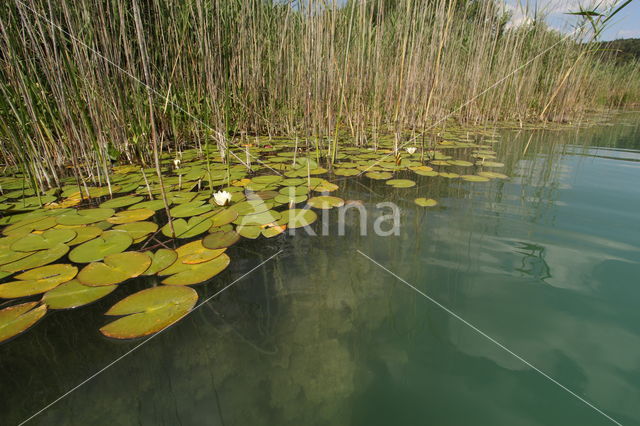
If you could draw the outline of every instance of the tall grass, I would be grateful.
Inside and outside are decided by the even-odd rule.
[[[175,151],[190,146],[234,144],[253,135],[284,135],[303,138],[312,144],[324,144],[335,155],[340,134],[360,143],[372,143],[380,133],[423,132],[448,117],[473,124],[504,120],[572,120],[592,108],[617,107],[640,100],[640,75],[638,63],[620,67],[601,59],[602,52],[549,29],[541,22],[513,28],[498,3],[490,0],[385,0],[351,1],[342,6],[335,0],[307,0],[299,2],[244,0],[10,0],[0,11],[0,126],[1,156],[4,163],[18,165],[40,186],[55,186],[61,178],[63,166],[71,164],[81,178],[108,182],[109,161],[118,155],[122,161],[153,163],[153,151]]]

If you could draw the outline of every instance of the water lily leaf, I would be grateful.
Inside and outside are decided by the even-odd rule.
[[[271,184],[279,182],[283,179],[281,176],[277,175],[265,175],[261,176],[257,176],[252,179],[253,183],[264,184]]]
[[[269,210],[264,212],[242,216],[239,216],[233,223],[238,225],[245,226],[250,226],[254,225],[257,226],[275,222],[280,219],[281,213],[274,210]]]
[[[156,223],[148,221],[141,221],[139,222],[129,223],[118,225],[113,228],[115,230],[127,232],[131,236],[134,241],[134,243],[138,242],[158,230],[158,226]]]
[[[38,251],[16,261],[0,266],[0,270],[7,272],[14,272],[31,269],[51,263],[63,257],[69,251],[69,247],[65,244],[59,243],[48,249],[39,251]]]
[[[129,210],[140,209],[147,209],[156,211],[164,208],[164,202],[161,200],[151,200],[149,201],[144,201],[133,205],[129,207]]]
[[[365,176],[371,179],[378,180],[385,180],[389,179],[393,177],[392,173],[386,172],[378,172],[375,171],[371,172],[365,173]]]
[[[175,323],[191,311],[198,298],[197,292],[191,288],[175,286],[159,286],[140,291],[129,296],[117,303],[107,311],[106,315],[118,316],[127,315],[106,325],[100,329],[101,333],[109,337],[120,339],[129,339],[153,334]]]
[[[197,240],[186,244],[176,249],[176,252],[178,256],[177,262],[190,265],[202,263],[213,259],[221,255],[226,250],[222,249],[215,250],[205,247],[202,240]],[[170,274],[173,273],[170,267],[168,270],[165,270],[166,274]]]
[[[116,285],[93,287],[81,284],[77,279],[73,279],[54,288],[46,292],[43,296],[42,301],[51,309],[71,309],[86,305],[102,298],[114,291],[118,287]]]
[[[417,197],[414,201],[418,206],[425,207],[432,207],[437,205],[438,203],[437,201],[433,199],[429,199],[422,197],[418,198]]]
[[[203,239],[202,244],[205,247],[209,249],[220,249],[229,247],[234,244],[240,239],[240,235],[234,231],[218,231],[209,234]]]
[[[491,161],[481,161],[476,164],[484,167],[495,168],[499,168],[504,167],[504,163]]]
[[[114,209],[108,208],[94,208],[92,209],[76,210],[62,214],[57,217],[57,223],[63,225],[81,225],[95,223],[108,219],[115,213]]]
[[[433,170],[414,170],[414,174],[415,173],[421,176],[431,177],[438,176],[439,173]]]
[[[486,182],[490,180],[488,177],[481,176],[475,175],[462,175],[461,178],[462,179],[466,181],[473,182]]]
[[[448,164],[450,165],[462,167],[468,167],[473,166],[473,163],[463,160],[447,160]]]
[[[79,263],[87,263],[101,260],[108,255],[123,252],[133,243],[133,239],[128,232],[113,230],[102,232],[101,236],[77,246],[69,253],[69,258],[72,262]]]
[[[212,205],[207,203],[206,205],[204,201],[194,201],[186,203],[180,204],[172,208],[170,211],[171,216],[176,218],[180,218],[196,216],[208,212],[212,209]]]
[[[479,176],[486,177],[492,179],[506,179],[510,178],[507,175],[500,173],[488,171],[477,172]]]
[[[287,229],[287,225],[283,225],[273,224],[272,226],[268,226],[264,227],[261,231],[261,234],[266,238],[271,238],[281,234],[282,233]]]
[[[357,175],[361,172],[357,170],[352,168],[337,168],[335,169],[334,170],[334,174],[338,176],[353,176]]]
[[[162,248],[153,253],[150,251],[144,252],[151,258],[152,262],[148,269],[142,275],[153,275],[158,273],[172,265],[178,258],[178,254],[174,250]]]
[[[81,226],[72,228],[76,233],[75,238],[68,242],[67,241],[67,245],[72,246],[80,244],[93,239],[101,235],[103,231],[100,227],[92,225],[87,226]]]
[[[279,192],[282,196],[283,195],[290,197],[293,197],[303,195],[307,195],[309,192],[309,188],[306,186],[287,186],[280,189]]]
[[[11,250],[25,252],[29,252],[49,249],[60,243],[65,243],[74,239],[76,235],[76,231],[69,229],[49,229],[40,234],[27,234],[11,246]]]
[[[103,262],[93,262],[85,266],[78,275],[77,279],[81,284],[89,286],[102,286],[118,284],[130,278],[137,277],[146,271],[151,264],[151,258],[144,253],[134,252],[124,252],[106,255]]]
[[[147,219],[155,214],[155,210],[141,208],[141,209],[124,210],[117,213],[114,216],[107,219],[107,222],[114,224],[123,224],[136,222],[143,221]]]
[[[293,229],[306,226],[313,223],[317,220],[317,215],[314,211],[307,209],[291,209],[283,212],[281,218],[277,223],[280,225],[287,225],[288,227]]]
[[[47,310],[46,305],[37,306],[39,302],[29,302],[5,308],[0,311],[0,342],[3,342],[22,333],[34,325],[46,314]]]
[[[228,208],[219,212],[215,215],[211,217],[212,224],[212,228],[215,227],[219,227],[231,223],[238,218],[238,210],[233,208]]]
[[[9,236],[16,236],[25,235],[35,231],[42,231],[53,227],[58,222],[55,216],[46,216],[44,217],[36,217],[26,218],[10,225],[3,229],[2,234]]]
[[[3,265],[17,261],[33,254],[30,252],[14,252],[7,248],[0,248],[0,265]]]
[[[439,172],[438,175],[446,178],[451,179],[458,178],[460,175],[456,173],[444,172]]]
[[[253,225],[247,226],[239,226],[236,228],[236,232],[241,236],[248,239],[254,239],[258,238],[261,234],[261,227],[259,226]]]
[[[78,271],[75,266],[66,264],[56,264],[36,268],[15,276],[17,280],[4,284],[0,284],[0,298],[15,298],[29,296],[42,293],[52,289],[65,282],[69,281],[75,277]]]
[[[212,221],[207,218],[192,217],[187,221],[183,219],[177,219],[172,221],[173,227],[175,231],[175,238],[190,238],[201,234],[207,231],[211,227]],[[168,237],[173,237],[169,223],[167,223],[162,229],[162,233]]]
[[[429,172],[433,170],[434,169],[428,166],[420,165],[418,166],[411,166],[410,165],[409,170],[416,172]]]
[[[344,201],[342,198],[330,196],[319,196],[310,198],[307,202],[308,205],[314,208],[323,209],[330,209],[336,207],[340,207],[344,205]]]
[[[117,208],[129,206],[140,202],[145,198],[141,196],[137,196],[129,195],[128,196],[124,196],[111,199],[100,204],[100,208]],[[137,186],[137,182],[135,185]]]
[[[162,281],[162,284],[169,285],[175,285],[180,286],[197,284],[208,280],[223,271],[230,264],[230,257],[223,253],[219,256],[209,261],[192,265],[187,269],[172,275],[166,278]]]
[[[392,179],[385,182],[386,184],[396,188],[407,188],[415,186],[416,183],[414,181],[406,179]]]

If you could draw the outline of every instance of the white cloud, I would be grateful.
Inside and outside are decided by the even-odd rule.
[[[621,30],[616,33],[616,37],[619,38],[640,38],[640,29],[628,29],[626,30]]]

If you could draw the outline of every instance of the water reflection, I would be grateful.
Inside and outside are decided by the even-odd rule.
[[[220,296],[38,417],[34,424],[388,425],[393,424],[608,424],[607,420],[438,308],[358,254],[358,248],[470,321],[625,424],[640,423],[640,344],[637,278],[640,274],[638,194],[640,134],[636,115],[623,124],[577,131],[508,132],[496,147],[511,181],[477,184],[422,177],[415,188],[399,191],[369,180],[344,180],[344,198],[364,201],[371,219],[380,214],[374,203],[388,199],[402,206],[402,230],[398,237],[362,236],[355,215],[347,222],[345,238],[331,227],[328,236],[283,236],[273,241],[240,243],[230,269],[199,290],[204,298],[281,249],[283,254]],[[5,424],[16,424],[136,344],[106,340],[97,333],[104,312],[117,298],[149,284],[135,283],[110,298],[77,312],[57,312],[33,330],[0,349],[0,408]],[[439,208],[419,209],[411,202],[417,195],[440,199]]]

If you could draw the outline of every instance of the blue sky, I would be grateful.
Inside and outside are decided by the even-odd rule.
[[[547,22],[553,27],[561,31],[566,32],[570,31],[577,18],[570,15],[566,15],[566,12],[575,11],[579,10],[580,5],[587,7],[595,3],[590,0],[504,0],[508,7],[512,11],[514,24],[524,23],[527,18],[526,7],[529,6],[529,11],[528,16],[531,17],[537,5],[538,10],[542,10],[547,17]],[[601,39],[606,40],[610,40],[620,38],[640,38],[640,0],[633,0],[628,6],[612,19],[611,24],[602,34]],[[616,0],[598,0],[602,4],[611,4],[616,3]]]

